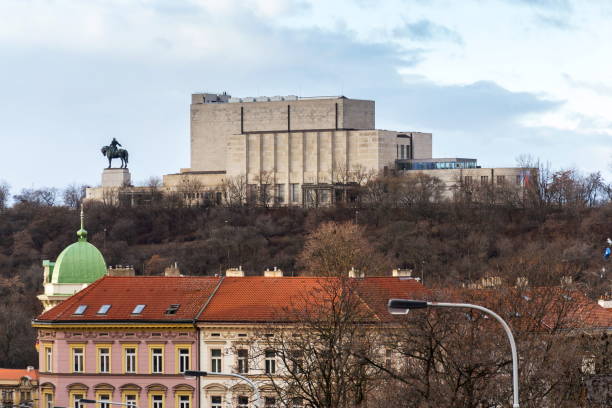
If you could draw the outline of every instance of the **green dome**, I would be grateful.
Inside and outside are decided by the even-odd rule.
[[[78,241],[65,248],[59,255],[56,261],[53,269],[51,283],[91,283],[104,276],[108,270],[104,259],[100,251],[93,245],[87,241],[87,232],[83,227],[83,221],[81,221],[81,228],[77,233]]]

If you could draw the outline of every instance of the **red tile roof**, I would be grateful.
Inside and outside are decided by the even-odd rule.
[[[568,292],[560,288],[532,288],[525,291],[513,288],[460,290],[452,289],[433,292],[414,279],[391,277],[377,277],[341,280],[346,286],[339,285],[341,279],[317,277],[265,277],[259,276],[237,277],[104,277],[37,318],[41,322],[185,322],[189,321],[238,323],[282,321],[290,320],[295,313],[288,314],[288,310],[301,310],[326,301],[325,288],[329,286],[351,290],[357,294],[355,306],[368,313],[363,315],[379,321],[387,321],[393,318],[387,312],[387,301],[391,298],[434,299],[442,301],[468,301],[490,307],[504,317],[512,317],[513,313],[525,311],[524,315],[534,316],[531,323],[523,319],[523,323],[529,327],[535,324],[542,329],[559,323],[554,320],[558,308],[565,307],[563,327],[607,328],[612,327],[612,309],[605,309],[579,292]],[[181,305],[175,315],[165,313],[171,304]],[[140,315],[131,314],[137,304],[147,305]],[[88,305],[84,315],[73,314],[79,305]],[[97,314],[103,304],[112,305],[106,314]],[[544,314],[539,314],[537,309],[541,305],[547,308]],[[550,299],[539,299],[544,296],[554,296]]]
[[[286,312],[297,309],[315,301],[325,299],[328,295],[325,288],[341,288],[343,284],[336,278],[308,277],[235,277],[225,279],[198,320],[206,322],[257,322],[276,321],[290,319]],[[426,288],[417,281],[412,279],[385,277],[371,277],[362,279],[350,279],[346,281],[346,289],[353,288],[361,300],[360,304],[363,309],[372,312],[378,320],[385,320],[389,315],[386,308],[387,301],[391,297],[422,296],[428,292]]]
[[[4,381],[13,380],[18,381],[24,377],[28,377],[32,380],[38,380],[38,369],[32,369],[31,370],[25,369],[6,369],[0,368],[0,381]]]
[[[217,278],[209,277],[104,277],[40,316],[38,322],[70,322],[85,321],[89,322],[136,321],[186,321],[194,319],[205,322],[258,322],[288,320],[287,310],[299,308],[325,298],[325,287],[329,284],[336,287],[340,279],[316,277],[262,277],[258,276]],[[387,319],[386,303],[390,297],[422,296],[429,291],[414,279],[383,277],[372,278],[344,280],[355,289],[359,299],[357,306],[374,314],[378,320]],[[164,314],[170,304],[181,304],[175,315]],[[147,304],[141,315],[131,314],[137,304]],[[104,303],[111,305],[106,315],[96,313]],[[73,314],[79,305],[88,305],[83,315]]]
[[[218,277],[111,277],[107,276],[100,279],[55,307],[39,316],[38,321],[92,321],[183,321],[192,320],[206,303],[220,281]],[[175,314],[165,314],[171,303],[180,305]],[[88,305],[83,315],[74,315],[75,311],[79,305]],[[132,313],[137,304],[146,305],[141,314],[136,315]],[[105,304],[112,305],[106,314],[98,314],[100,307]]]

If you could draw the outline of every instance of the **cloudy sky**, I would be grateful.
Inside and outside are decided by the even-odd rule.
[[[130,151],[132,178],[137,182],[189,166],[189,94],[200,91],[227,92],[233,96],[283,95],[337,95],[376,100],[376,128],[434,132],[434,156],[476,157],[482,166],[513,166],[520,154],[529,154],[557,168],[575,167],[583,172],[599,171],[612,180],[612,2],[593,0],[320,0],[1,0],[0,5],[0,139],[3,148],[0,163],[0,178],[11,184],[14,194],[23,187],[64,186],[74,182],[97,185],[105,162],[98,149],[115,137]]]

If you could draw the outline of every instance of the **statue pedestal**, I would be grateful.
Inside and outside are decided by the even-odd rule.
[[[131,185],[131,176],[129,170],[126,168],[113,168],[109,169],[104,169],[102,176],[102,181],[101,185],[103,188],[116,187],[125,187]]]

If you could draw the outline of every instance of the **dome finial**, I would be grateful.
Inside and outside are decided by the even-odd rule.
[[[83,205],[81,205],[80,218],[80,228],[77,232],[77,236],[79,241],[87,241],[87,232],[84,228],[84,214]]]

